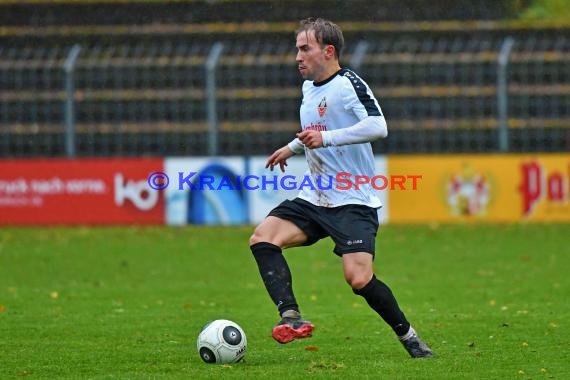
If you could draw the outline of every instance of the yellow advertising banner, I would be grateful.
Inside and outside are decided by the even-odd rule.
[[[390,177],[399,176],[421,176],[416,182],[415,191],[411,182],[405,186],[397,186],[388,193],[389,223],[460,222],[570,222],[570,154],[504,155],[489,155],[403,156],[390,156],[387,164]]]

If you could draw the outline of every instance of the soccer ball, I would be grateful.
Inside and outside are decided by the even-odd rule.
[[[242,328],[236,323],[229,320],[219,319],[209,323],[202,328],[197,340],[197,350],[202,360],[207,363],[223,364],[234,363],[242,360],[245,354],[247,342],[246,336]]]

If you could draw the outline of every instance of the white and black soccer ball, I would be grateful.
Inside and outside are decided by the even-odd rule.
[[[197,340],[197,350],[202,360],[207,363],[220,364],[226,364],[238,362],[243,359],[246,351],[247,341],[246,336],[242,328],[236,323],[232,321],[223,319],[219,319],[209,323],[202,328]]]

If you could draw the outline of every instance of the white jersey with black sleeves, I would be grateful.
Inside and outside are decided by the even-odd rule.
[[[322,148],[313,149],[305,148],[298,138],[289,143],[289,147],[296,153],[305,152],[308,165],[307,175],[312,179],[310,184],[302,186],[298,197],[318,206],[329,207],[336,207],[349,204],[359,204],[377,208],[383,206],[371,184],[357,186],[355,182],[356,176],[366,176],[370,179],[376,175],[374,157],[370,141],[387,136],[387,129],[385,120],[378,102],[368,85],[351,70],[342,69],[327,80],[321,82],[305,81],[302,87],[303,98],[300,108],[300,118],[302,129],[321,131],[324,145]]]

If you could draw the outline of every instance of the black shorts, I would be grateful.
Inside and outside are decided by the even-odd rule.
[[[379,225],[377,209],[363,205],[348,205],[331,208],[317,206],[298,197],[293,200],[286,200],[273,209],[268,215],[273,216],[290,221],[300,228],[308,237],[307,241],[302,245],[306,246],[311,245],[324,238],[330,236],[335,243],[334,253],[340,256],[346,253],[359,252],[365,252],[375,255],[375,241]]]

